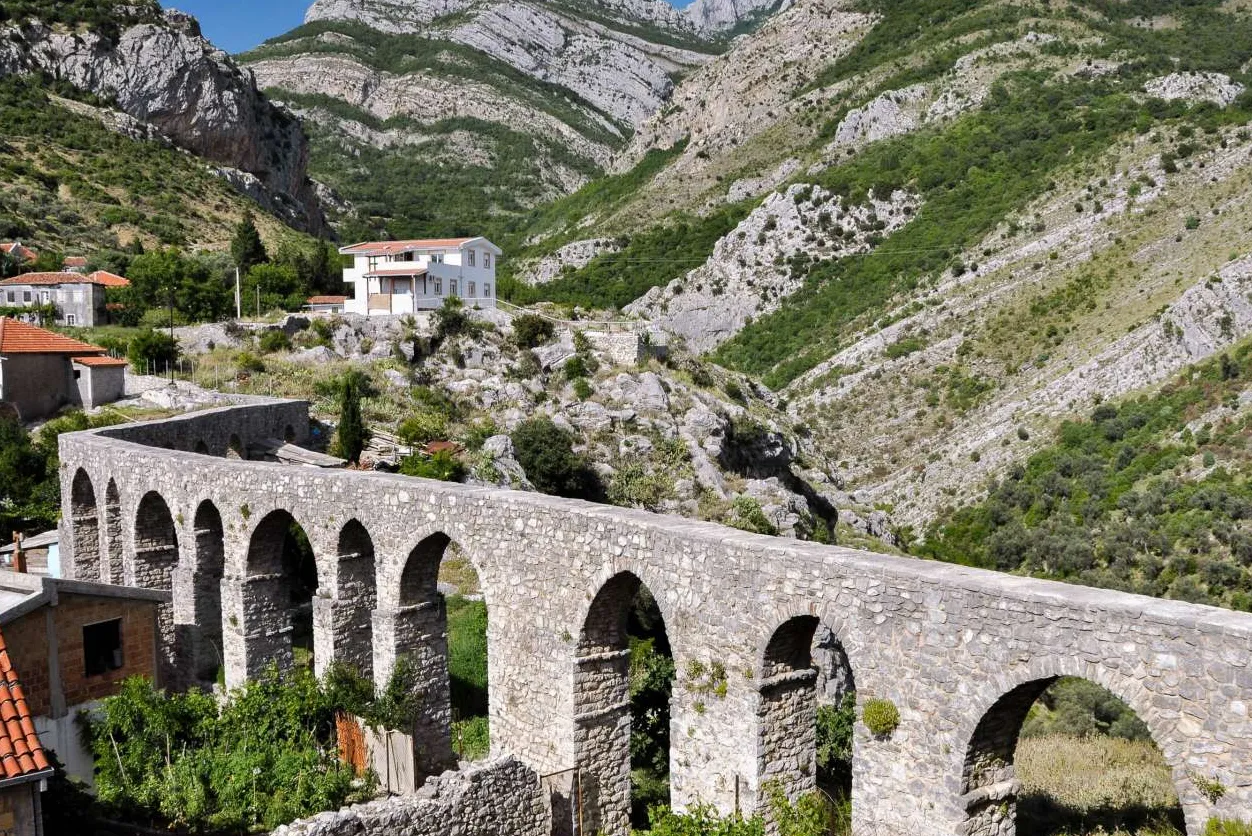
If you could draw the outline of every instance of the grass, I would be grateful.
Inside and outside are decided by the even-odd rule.
[[[1056,735],[1021,739],[1015,755],[1016,774],[1022,785],[1017,812],[1018,832],[1023,836],[1054,836],[1058,834],[1137,834],[1141,836],[1171,836],[1185,832],[1182,814],[1170,772],[1157,748],[1149,741],[1094,736],[1083,738]]]
[[[448,633],[448,668],[451,681],[453,715],[461,718],[484,717],[487,712],[488,677],[487,664],[487,634],[488,613],[484,602],[453,595],[446,598]]]

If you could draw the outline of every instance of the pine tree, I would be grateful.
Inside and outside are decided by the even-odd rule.
[[[369,434],[364,424],[361,412],[361,400],[369,385],[360,371],[349,371],[343,377],[340,387],[340,418],[337,433],[337,447],[339,455],[354,463],[359,463],[361,454],[369,438]]]
[[[231,244],[231,255],[236,265],[245,273],[252,267],[258,264],[268,262],[268,256],[263,242],[256,227],[253,214],[248,210],[236,228],[236,232]]]

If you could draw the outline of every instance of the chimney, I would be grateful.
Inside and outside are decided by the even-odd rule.
[[[27,574],[27,567],[26,556],[22,546],[22,535],[19,533],[15,533],[14,538],[15,548],[13,562],[13,570],[18,573]]]

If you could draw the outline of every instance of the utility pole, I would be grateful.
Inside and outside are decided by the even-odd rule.
[[[256,287],[256,313],[257,321],[260,321],[261,317],[260,290],[259,281]]]
[[[236,313],[236,320],[242,320],[241,303],[241,285],[240,270],[237,265],[235,272],[235,291]]]
[[[177,344],[174,332],[174,289],[172,283],[168,288],[169,327],[169,333],[172,343],[176,348]],[[171,383],[174,378],[174,373],[172,367],[170,367],[167,360],[167,368]]]

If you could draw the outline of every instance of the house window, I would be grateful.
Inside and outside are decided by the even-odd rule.
[[[490,269],[492,265],[492,256],[490,252],[485,252],[484,254],[483,267],[486,269]]]
[[[50,300],[50,291],[42,291],[41,294],[41,301],[46,305]]]
[[[16,300],[16,292],[10,289],[7,293],[7,301],[10,303],[14,303]]]
[[[415,253],[411,251],[407,251],[396,256],[395,260],[401,262],[411,262],[415,260]]]
[[[436,277],[434,281],[434,292],[439,295],[442,295],[442,279],[437,277]]]
[[[367,259],[368,268],[368,272],[375,272],[377,268],[378,263],[378,259],[376,256],[372,256]]]
[[[71,326],[77,325],[76,315],[72,314],[67,314],[65,318],[66,320],[66,325]]]
[[[23,292],[23,301],[26,303],[30,303],[32,300],[32,292],[28,290]]]
[[[473,280],[468,283],[468,296],[472,298],[476,296],[476,284]]]
[[[449,295],[454,296],[458,296],[458,283],[456,279],[449,279]]]
[[[484,285],[484,297],[491,297],[491,285],[488,283]]]
[[[430,256],[430,262],[440,264],[444,263],[444,253],[437,253]]]
[[[82,627],[85,670],[85,676],[97,676],[123,667],[123,658],[121,628],[121,618],[93,624]]]
[[[468,252],[468,266],[473,267],[476,265],[476,251],[471,248]]]

